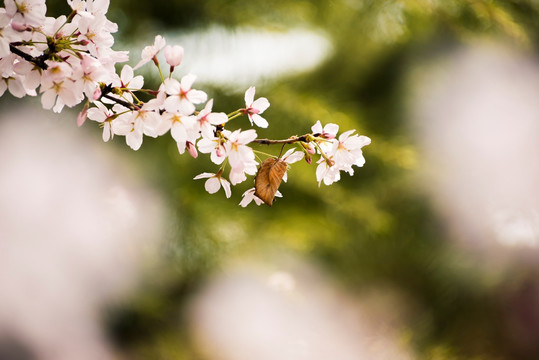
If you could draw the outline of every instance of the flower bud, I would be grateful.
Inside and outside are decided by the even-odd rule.
[[[93,94],[93,98],[94,102],[95,100],[99,100],[101,98],[102,92],[101,88],[99,87],[97,87],[94,92]]]
[[[89,105],[90,104],[86,103],[82,111],[78,114],[77,119],[77,124],[79,127],[82,126],[85,121],[87,117],[88,107],[89,109]]]
[[[28,31],[32,30],[32,28],[23,23],[13,22],[11,24],[12,29],[18,32]]]
[[[179,65],[183,59],[184,51],[183,47],[177,45],[173,46],[169,45],[165,47],[164,52],[165,57],[166,61],[171,67],[175,67]]]
[[[312,158],[311,154],[306,152],[305,155],[305,157],[304,158],[308,165],[309,163],[309,166],[312,162]]]
[[[188,151],[190,155],[194,158],[196,158],[198,157],[198,153],[196,148],[193,143],[192,143],[188,141],[186,144],[187,151]]]

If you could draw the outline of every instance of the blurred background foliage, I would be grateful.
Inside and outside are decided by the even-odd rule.
[[[271,127],[258,133],[263,137],[280,138],[306,133],[316,120],[338,123],[342,129],[354,128],[372,138],[372,144],[364,149],[367,164],[352,177],[345,175],[340,182],[329,187],[317,185],[314,174],[315,166],[302,163],[291,168],[288,182],[280,188],[284,196],[272,206],[239,208],[240,194],[252,185],[250,180],[234,189],[233,200],[226,200],[223,194],[210,195],[204,192],[203,182],[191,180],[196,174],[213,169],[209,161],[178,155],[173,139],[146,139],[140,151],[129,155],[149,183],[161,190],[168,203],[172,224],[167,245],[162,251],[163,262],[150,272],[140,292],[125,303],[106,311],[106,322],[110,333],[124,351],[133,359],[198,359],[185,324],[184,307],[191,294],[228,259],[256,254],[261,257],[281,250],[298,253],[322,265],[336,279],[354,291],[382,282],[396,288],[415,301],[416,310],[407,325],[410,335],[407,340],[421,359],[480,359],[539,358],[539,346],[524,354],[518,353],[506,335],[500,314],[502,294],[512,282],[522,278],[506,273],[492,275],[480,267],[466,253],[451,246],[448,233],[432,208],[418,175],[422,159],[406,121],[407,78],[414,64],[420,64],[425,59],[442,56],[454,47],[486,38],[501,39],[527,51],[536,52],[539,38],[539,2],[534,0],[331,0],[304,1],[222,0],[160,0],[146,1],[112,0],[108,17],[119,25],[119,42],[137,42],[141,47],[130,49],[132,62],[137,62],[142,45],[151,43],[155,34],[191,31],[217,25],[234,30],[243,26],[280,31],[300,27],[322,31],[329,37],[333,48],[331,55],[315,70],[257,84],[257,96],[267,96],[272,105],[266,114]],[[205,89],[216,101],[216,110],[231,111],[242,105],[243,95],[212,85]],[[47,1],[50,15],[67,11],[63,0]],[[114,142],[129,152],[121,138]]]

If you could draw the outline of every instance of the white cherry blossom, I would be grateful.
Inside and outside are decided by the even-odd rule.
[[[44,23],[46,10],[45,0],[5,0],[4,2],[7,15],[9,15],[14,23],[22,24],[37,27],[41,26]]]
[[[264,128],[268,128],[268,122],[262,117],[259,114],[263,113],[270,105],[269,101],[264,97],[258,98],[255,102],[254,98],[255,92],[255,87],[251,86],[245,93],[245,98],[246,108],[242,109],[243,113],[248,115],[250,121],[252,126],[253,123],[259,127]]]
[[[205,183],[205,188],[208,193],[213,194],[215,193],[222,187],[225,192],[226,198],[230,198],[231,194],[231,190],[230,183],[225,179],[221,177],[221,172],[216,174],[212,173],[203,173],[198,175],[193,178],[196,180],[205,178],[209,179]]]
[[[222,112],[218,113],[212,113],[213,99],[210,99],[206,104],[204,109],[200,111],[196,118],[199,126],[202,136],[208,138],[212,138],[214,134],[214,126],[224,124],[229,120],[226,114]]]
[[[154,40],[154,44],[149,46],[144,47],[141,53],[141,60],[134,68],[135,70],[139,68],[148,62],[153,60],[156,55],[165,47],[166,41],[161,35],[157,35]]]
[[[170,112],[179,112],[191,114],[195,111],[195,104],[201,104],[207,100],[207,94],[203,91],[192,89],[192,85],[196,79],[196,75],[192,74],[183,76],[180,83],[175,79],[170,78],[165,80],[164,85],[165,92],[170,95],[165,101],[165,109]]]

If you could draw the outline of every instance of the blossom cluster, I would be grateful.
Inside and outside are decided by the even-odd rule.
[[[338,125],[328,124],[323,127],[319,120],[312,128],[312,133],[283,140],[258,139],[256,130],[228,129],[229,121],[245,115],[253,127],[266,128],[270,123],[261,115],[271,105],[265,97],[255,98],[255,86],[250,87],[244,94],[245,106],[228,114],[213,111],[213,102],[204,91],[193,88],[197,75],[187,74],[178,79],[173,76],[174,71],[182,62],[184,51],[180,45],[170,46],[162,36],[157,35],[153,43],[142,50],[141,59],[134,68],[125,64],[118,75],[117,64],[130,60],[127,51],[112,50],[117,25],[106,18],[110,0],[67,0],[73,12],[68,16],[47,17],[45,0],[5,0],[5,8],[0,8],[0,96],[8,91],[15,97],[40,95],[42,107],[59,113],[63,108],[85,103],[76,121],[80,127],[88,118],[103,127],[103,140],[108,141],[115,136],[124,136],[128,146],[137,151],[142,146],[144,136],[157,137],[170,133],[181,155],[186,152],[196,159],[198,153],[209,154],[210,160],[220,168],[214,173],[206,172],[193,179],[206,179],[205,188],[211,194],[223,188],[227,198],[231,196],[231,186],[244,182],[248,176],[255,176],[259,172],[260,156],[272,156],[253,149],[254,144],[277,144],[294,146],[278,159],[287,166],[303,159],[311,164],[313,155],[319,155],[316,177],[319,183],[330,184],[339,180],[341,170],[353,174],[353,166],[363,166],[365,161],[361,148],[371,142],[368,137],[354,134],[355,130],[344,132],[337,138]],[[154,63],[162,78],[158,89],[144,89],[144,78],[134,71],[148,63]],[[253,201],[257,204],[263,203],[256,187],[246,191],[239,205],[244,206]],[[168,77],[164,76],[157,56],[162,50],[168,67]],[[271,197],[276,196],[282,196],[277,190]],[[286,172],[281,177],[285,182]]]

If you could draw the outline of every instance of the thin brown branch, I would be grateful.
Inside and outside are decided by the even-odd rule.
[[[108,94],[103,94],[102,97],[106,98],[115,102],[129,109],[133,110],[137,110],[137,107],[125,101],[114,97]]]
[[[264,139],[256,139],[251,142],[257,143],[261,145],[285,144],[292,144],[298,142],[307,142],[307,136],[311,134],[305,134],[307,135],[298,136],[293,136],[287,139],[278,140]]]
[[[11,43],[10,46],[10,51],[15,54],[21,57],[27,61],[34,64],[45,71],[48,67],[48,65],[44,62],[47,60],[47,56],[43,55],[42,55],[38,57],[34,57],[28,54],[17,48],[14,44],[15,43]]]

